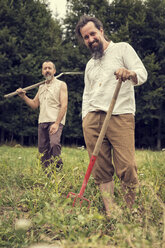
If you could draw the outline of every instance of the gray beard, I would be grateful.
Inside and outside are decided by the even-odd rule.
[[[92,55],[95,60],[100,59],[103,57],[104,53],[103,47],[102,43],[99,43],[98,46],[94,47],[95,48],[91,47],[90,48],[90,49],[92,53]]]
[[[103,52],[101,51],[95,51],[92,55],[95,60],[100,59],[103,57]]]
[[[45,79],[48,81],[52,80],[53,77],[50,75],[45,75]]]

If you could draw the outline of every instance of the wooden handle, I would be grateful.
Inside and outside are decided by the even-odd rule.
[[[40,85],[45,83],[45,79],[44,81],[39,82],[33,85],[23,88],[23,90],[27,91],[35,88],[39,86],[40,86]],[[5,98],[8,98],[19,94],[15,91],[14,92],[4,95]]]
[[[63,75],[68,75],[66,74],[70,75],[74,75],[83,74],[83,72],[63,72],[58,75],[54,77],[57,78],[58,78],[62,76]],[[27,87],[23,88],[23,90],[27,91],[35,88],[39,86],[40,86],[40,85],[45,83],[45,81],[41,81],[41,82],[35,84]],[[14,92],[4,95],[5,98],[8,98],[19,94],[15,91]]]
[[[39,82],[33,85],[23,88],[23,90],[27,91],[35,88],[45,83],[45,79],[44,81]],[[4,95],[5,98],[8,98],[19,94],[15,91],[14,92]],[[61,73],[54,78],[58,78],[64,74],[65,73]]]
[[[102,144],[102,142],[105,136],[105,134],[107,130],[109,122],[110,119],[116,102],[117,97],[121,87],[122,81],[123,80],[119,79],[115,89],[115,91],[113,95],[112,100],[111,102],[107,113],[102,127],[101,130],[101,131],[98,138],[93,152],[93,156],[94,156],[98,157],[97,156],[100,150],[100,148]]]

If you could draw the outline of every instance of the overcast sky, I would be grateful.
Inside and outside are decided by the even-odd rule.
[[[59,16],[59,17],[63,18],[65,17],[66,9],[66,0],[49,0],[51,12],[52,10],[54,15],[55,14],[57,13]]]
[[[65,17],[66,9],[66,0],[48,0],[48,1],[50,4],[50,8],[53,13],[54,14],[58,13],[58,14],[60,18],[64,18]],[[110,3],[114,0],[109,0],[109,4]]]

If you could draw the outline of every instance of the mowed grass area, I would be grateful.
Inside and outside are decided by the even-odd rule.
[[[19,145],[14,147],[6,146],[0,146],[0,247],[11,248],[40,248],[48,247],[55,248],[115,248],[152,248],[165,248],[165,152],[161,151],[139,150],[136,151],[136,158],[138,166],[138,172],[140,184],[135,205],[132,212],[127,208],[123,199],[119,181],[115,176],[115,197],[118,208],[112,210],[112,219],[107,219],[105,213],[100,193],[91,175],[84,196],[91,201],[91,207],[88,209],[85,201],[80,208],[78,203],[76,207],[72,207],[73,200],[71,197],[67,199],[67,194],[70,192],[79,193],[89,161],[86,149],[79,149],[75,147],[63,147],[62,152],[62,157],[65,164],[61,172],[54,172],[50,179],[43,171],[38,158],[38,152],[36,147],[20,147]]]

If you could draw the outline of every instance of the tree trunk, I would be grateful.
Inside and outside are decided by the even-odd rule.
[[[157,140],[157,148],[156,146],[157,150],[161,150],[161,131],[162,117],[162,103],[161,101],[159,114],[158,125]]]
[[[5,139],[5,132],[3,128],[1,128],[0,131],[0,143],[3,144]]]
[[[20,141],[22,147],[24,144],[24,136],[22,135],[20,137]]]

